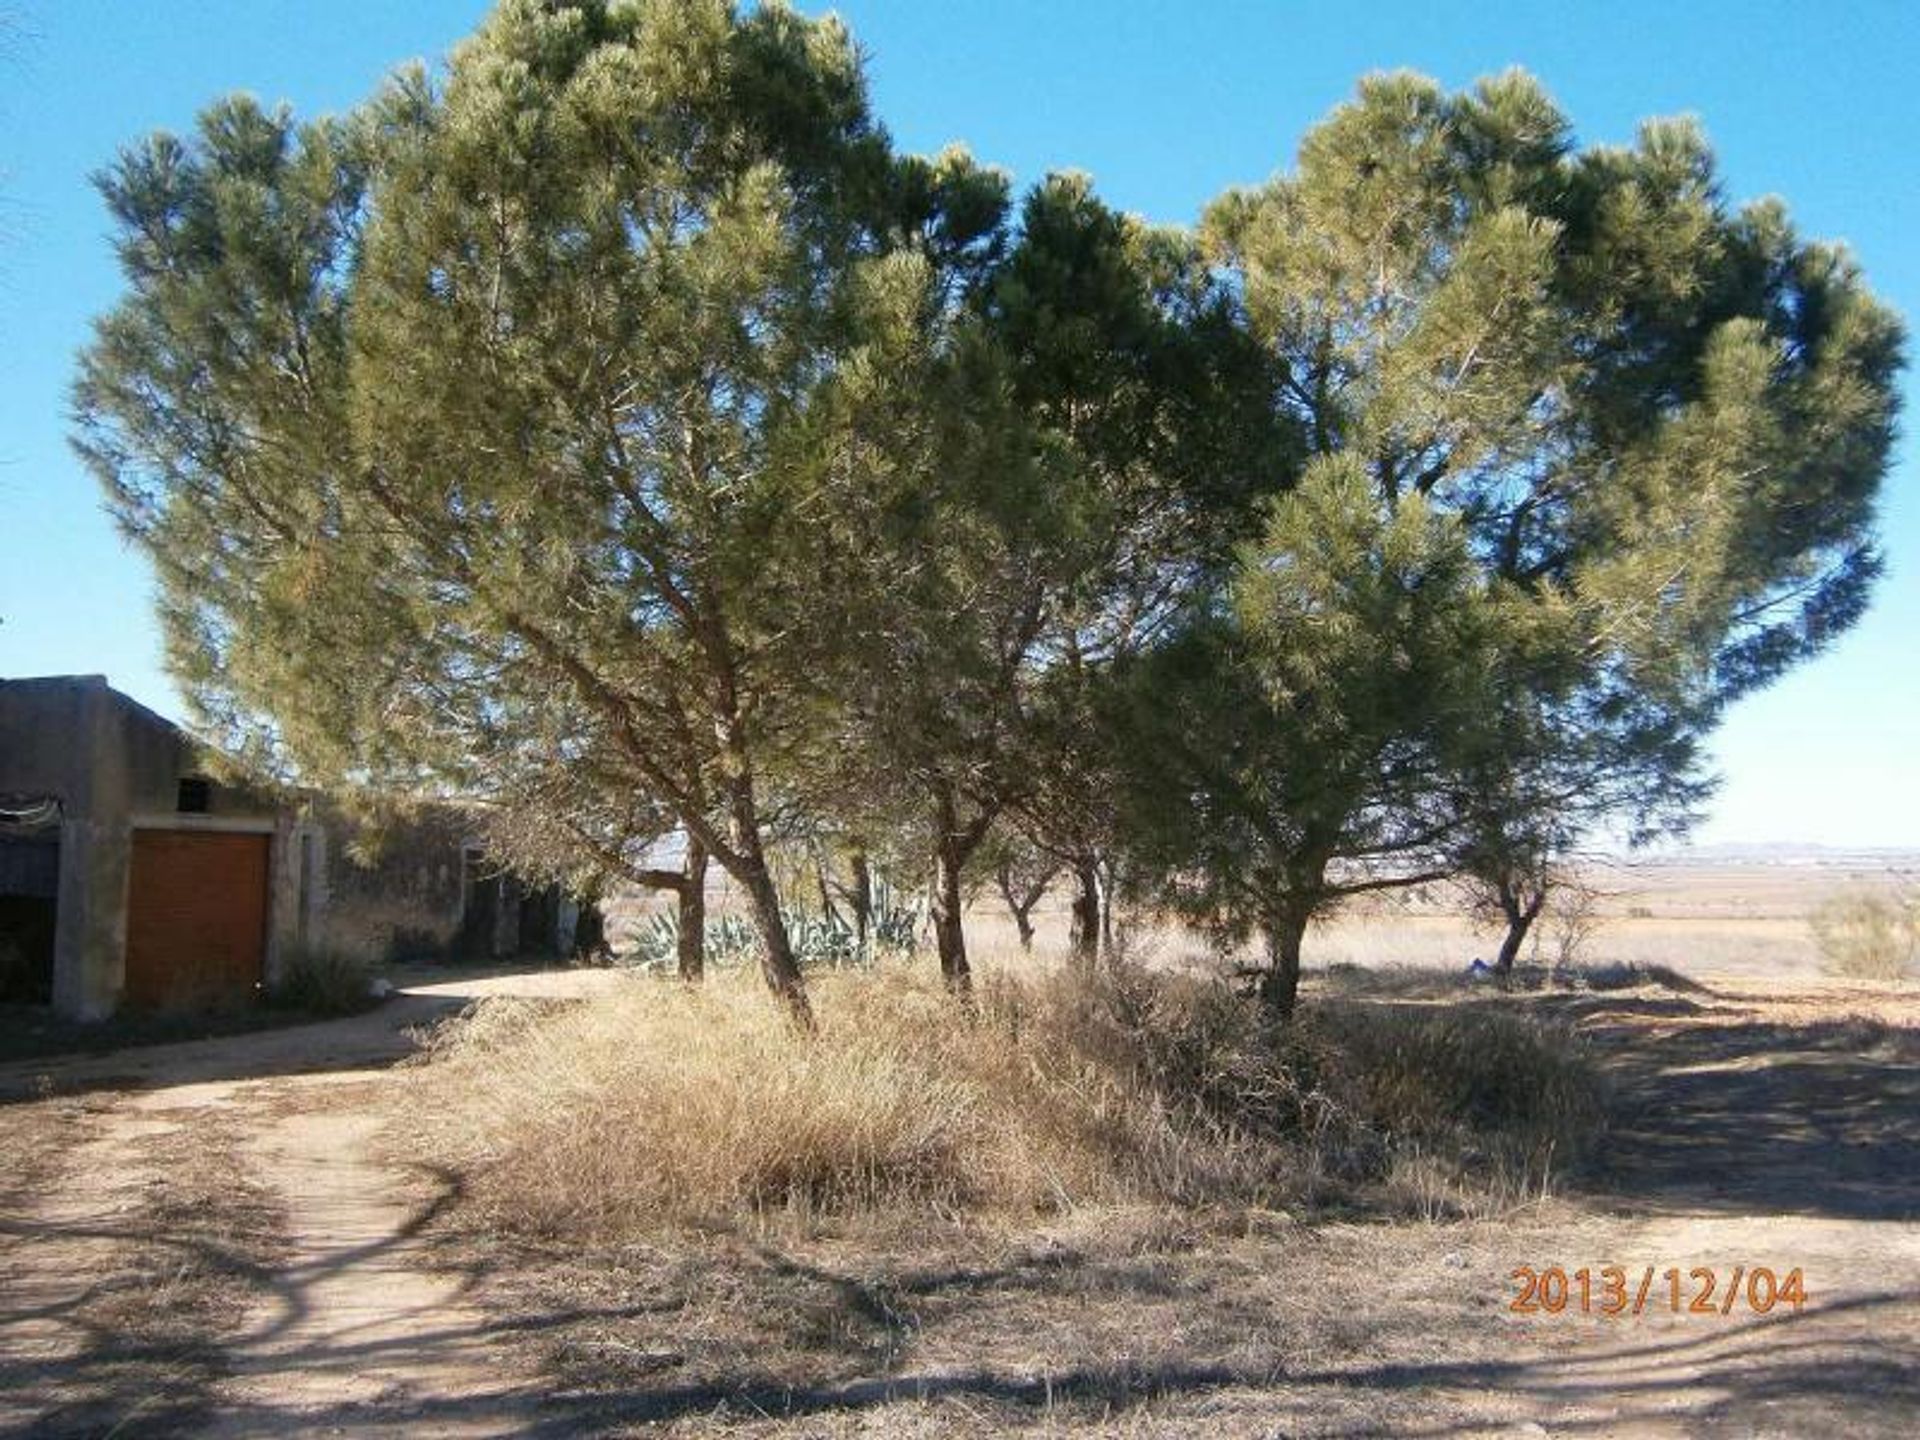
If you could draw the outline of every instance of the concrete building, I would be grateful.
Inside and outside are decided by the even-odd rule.
[[[101,675],[0,680],[0,1002],[46,1004],[70,1018],[100,1019],[123,1007],[184,1008],[243,1001],[274,982],[300,947],[345,951],[369,960],[555,952],[571,934],[572,910],[551,892],[526,887],[490,868],[459,811],[442,809],[381,836],[371,855],[358,853],[356,828],[320,800],[225,783],[211,775],[207,752],[180,728],[113,689]]]

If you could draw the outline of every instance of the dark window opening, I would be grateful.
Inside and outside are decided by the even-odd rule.
[[[178,781],[177,812],[185,814],[205,814],[210,810],[211,782],[202,777],[183,777]]]
[[[57,841],[43,836],[23,837],[0,834],[0,1004],[46,1005],[51,1002],[57,915],[59,852]]]
[[[493,958],[498,948],[497,940],[503,899],[501,874],[478,848],[467,848],[463,855],[463,911],[460,931],[453,948],[462,959],[476,960]]]

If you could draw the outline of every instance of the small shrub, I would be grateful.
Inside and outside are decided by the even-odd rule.
[[[1809,922],[1828,971],[1849,979],[1892,981],[1910,977],[1920,956],[1920,896],[1910,890],[1895,892],[1856,890],[1834,895],[1816,909]]]
[[[1340,1058],[1353,1103],[1397,1150],[1430,1154],[1437,1148],[1521,1188],[1544,1184],[1552,1167],[1576,1164],[1605,1123],[1604,1095],[1579,1039],[1570,1032],[1489,1005],[1330,1007],[1317,1018],[1326,1044]]]
[[[1554,887],[1549,897],[1544,918],[1552,947],[1551,966],[1557,970],[1572,970],[1585,962],[1595,937],[1606,921],[1600,909],[1605,894],[1592,885],[1570,876]],[[1536,932],[1536,963],[1540,935]]]
[[[339,950],[301,947],[286,958],[278,982],[267,991],[268,1003],[276,1008],[327,1016],[353,1014],[371,1008],[377,1001],[371,990],[372,977],[367,966],[360,958]]]
[[[1617,961],[1571,968],[1556,976],[1560,983],[1571,989],[1602,992],[1649,988],[1662,989],[1676,994],[1689,995],[1711,993],[1707,987],[1667,965],[1636,961]]]

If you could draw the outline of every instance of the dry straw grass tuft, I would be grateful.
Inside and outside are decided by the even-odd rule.
[[[1890,893],[1864,889],[1851,889],[1832,896],[1815,910],[1809,922],[1827,969],[1835,975],[1854,980],[1897,981],[1913,977],[1920,961],[1920,891],[1908,889]]]
[[[672,1223],[726,1223],[781,1215],[995,1212],[1013,1218],[1115,1203],[1285,1206],[1383,1192],[1407,1154],[1419,1153],[1423,1208],[1432,1209],[1437,1165],[1452,1201],[1469,1202],[1490,1155],[1502,1165],[1501,1195],[1545,1153],[1574,1151],[1600,1115],[1588,1072],[1566,1037],[1505,1013],[1462,1021],[1443,1011],[1340,1004],[1289,1028],[1218,984],[1129,970],[1090,982],[1068,976],[987,982],[965,1013],[928,978],[889,971],[822,977],[817,988],[818,1034],[796,1034],[750,984],[730,981],[697,989],[646,979],[608,998],[561,1007],[489,1001],[437,1033],[421,1076],[437,1118],[430,1142],[498,1219],[519,1229],[612,1238]]]

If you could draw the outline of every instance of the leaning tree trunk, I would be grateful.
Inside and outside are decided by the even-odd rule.
[[[1541,912],[1545,897],[1544,890],[1534,892],[1523,905],[1514,890],[1503,889],[1499,898],[1507,929],[1496,957],[1496,972],[1503,981],[1509,979],[1520,951],[1534,923]]]
[[[755,852],[738,877],[746,890],[762,943],[762,971],[769,988],[786,1007],[792,1020],[802,1029],[812,1030],[813,1018],[805,986],[784,920],[776,887],[764,857]]]
[[[706,903],[705,889],[708,866],[708,855],[705,844],[689,835],[683,862],[682,882],[677,895],[678,926],[677,939],[678,976],[684,982],[700,982],[704,974]]]
[[[725,795],[729,843],[724,850],[710,844],[729,875],[744,887],[760,937],[763,979],[797,1028],[810,1032],[815,1026],[803,976],[798,965],[765,848],[745,727],[741,717],[729,660],[722,672],[722,702],[716,714],[715,733],[723,745],[728,779]]]
[[[762,975],[776,999],[784,1005],[790,1018],[800,1029],[812,1031],[813,1017],[805,985],[784,919],[779,896],[764,849],[750,775],[735,778],[729,802],[731,854],[721,856],[728,872],[746,892],[761,941]]]
[[[1077,857],[1073,867],[1076,889],[1071,905],[1070,947],[1074,961],[1084,969],[1091,970],[1097,962],[1101,942],[1103,906],[1097,859],[1090,854]]]
[[[1259,983],[1259,998],[1282,1019],[1290,1019],[1296,1007],[1301,969],[1301,955],[1307,916],[1300,911],[1288,910],[1271,917],[1265,929],[1269,963]]]

